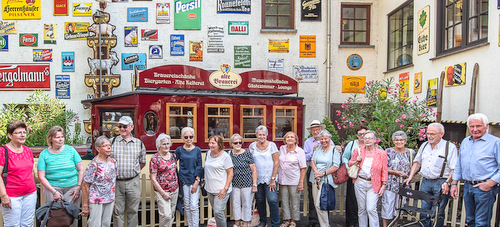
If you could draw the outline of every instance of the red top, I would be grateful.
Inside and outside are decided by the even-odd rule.
[[[24,196],[32,193],[36,191],[36,187],[33,174],[33,169],[34,163],[33,154],[30,148],[23,146],[23,153],[15,153],[6,146],[3,147],[7,147],[8,153],[8,172],[6,190],[8,197],[15,197]],[[5,166],[5,149],[2,147],[0,147],[0,166]]]
[[[382,150],[376,147],[373,156],[373,161],[370,172],[371,178],[371,182],[375,193],[378,193],[382,185],[382,182],[388,182],[388,160],[386,151]],[[357,148],[352,152],[352,156],[348,164],[350,166],[356,163],[357,158],[360,150],[360,155],[361,153],[362,160],[359,166],[362,166],[365,159],[366,152],[364,146],[360,147],[362,148]],[[353,183],[354,183],[356,179],[353,179]]]

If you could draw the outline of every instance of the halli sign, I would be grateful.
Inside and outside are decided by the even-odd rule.
[[[249,33],[249,26],[248,21],[229,21],[228,24],[228,34],[231,35],[248,35]]]
[[[44,90],[50,90],[50,64],[22,63],[14,63],[12,64],[0,64],[0,90],[35,90],[39,89]]]

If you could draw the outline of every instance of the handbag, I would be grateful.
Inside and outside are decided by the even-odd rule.
[[[253,202],[251,214],[252,216],[251,215],[250,227],[257,227],[260,223],[260,218],[259,213],[256,207],[256,201],[254,200]]]
[[[207,192],[205,188],[205,179],[203,179],[205,178],[201,179],[199,186],[201,191],[202,196],[206,197],[208,193]]]
[[[353,165],[348,168],[348,173],[349,177],[353,178],[353,179],[357,178],[359,170],[359,164],[357,163]],[[358,156],[360,156],[360,150],[358,147]]]
[[[349,174],[348,176],[346,165],[342,162],[342,158],[341,157],[340,167],[332,174],[333,180],[334,178],[334,183],[338,185],[341,184],[346,183],[349,178]]]
[[[327,177],[327,181],[322,184],[322,186],[320,194],[320,210],[324,210],[328,211],[336,209],[335,208],[335,191],[333,187],[328,183],[328,179]]]
[[[68,213],[69,212],[65,209],[62,201],[59,201],[61,204],[61,208],[59,209],[54,209],[53,210],[52,205],[58,201],[56,201],[52,201],[52,202],[49,209],[49,216],[46,225],[48,227],[68,227],[73,223],[74,219],[74,217]]]

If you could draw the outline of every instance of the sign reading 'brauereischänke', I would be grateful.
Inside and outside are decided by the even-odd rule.
[[[0,64],[0,90],[35,90],[39,89],[44,90],[50,90],[50,64],[42,64],[30,63],[32,64],[16,63],[18,64],[12,63],[14,64]]]

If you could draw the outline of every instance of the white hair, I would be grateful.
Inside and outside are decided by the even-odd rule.
[[[428,128],[432,127],[436,127],[441,131],[439,132],[445,133],[445,129],[443,125],[440,123],[435,122],[430,124],[426,127]]]
[[[240,141],[241,139],[243,143],[243,138],[240,134],[236,133],[234,134],[230,137],[230,143],[232,144],[234,141],[239,139]]]
[[[193,128],[189,127],[186,127],[182,128],[181,132],[181,136],[184,136],[185,133],[189,131],[190,132],[191,132],[193,136],[195,136],[195,132]]]
[[[487,126],[489,123],[488,119],[486,115],[482,113],[477,113],[470,115],[467,119],[467,125],[469,125],[471,119],[472,120],[481,120],[483,122],[484,126]]]
[[[159,134],[156,140],[156,148],[159,149],[161,145],[162,141],[166,139],[168,143],[171,146],[172,145],[171,138],[170,136],[164,133]]]
[[[268,130],[266,126],[262,125],[258,126],[255,130],[255,134],[258,134],[259,131],[264,131],[266,133],[266,137],[268,134]]]

